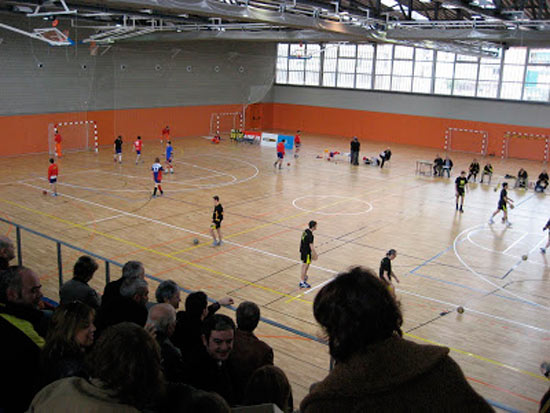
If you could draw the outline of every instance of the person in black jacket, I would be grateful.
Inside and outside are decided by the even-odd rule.
[[[477,160],[478,159],[473,159],[473,160],[469,167],[469,173],[467,179],[469,183],[471,177],[473,176],[473,180],[475,183],[477,176],[477,175],[480,171],[480,166]]]
[[[358,165],[359,154],[360,150],[360,142],[359,142],[357,137],[353,137],[352,141],[350,143],[350,163],[353,165]]]
[[[392,153],[389,147],[380,153],[381,162],[380,167],[383,168],[385,162],[390,160],[391,158]]]
[[[127,261],[123,267],[122,274],[121,278],[115,281],[110,282],[105,286],[102,298],[102,305],[107,305],[111,300],[120,298],[120,288],[125,279],[133,279],[137,278],[144,279],[145,277],[145,272],[144,267],[142,263],[138,261]]]
[[[436,158],[434,159],[433,174],[435,176],[442,176],[442,172],[443,160],[439,154],[436,154]]]
[[[547,187],[548,187],[549,181],[549,176],[546,170],[543,170],[539,175],[537,181],[535,185],[535,191],[538,192],[544,192]]]

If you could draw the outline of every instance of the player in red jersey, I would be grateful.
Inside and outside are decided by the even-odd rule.
[[[61,146],[62,138],[58,130],[59,129],[55,129],[55,134],[54,138],[55,144],[55,154],[58,158],[62,157],[62,151]]]
[[[142,143],[141,138],[139,135],[134,143],[134,149],[137,155],[135,164],[137,165],[140,159],[142,148]]]
[[[170,127],[167,125],[166,127],[162,129],[162,132],[163,140],[166,141],[170,140]]]
[[[275,161],[274,166],[275,167],[276,167],[278,163],[280,169],[282,169],[282,164],[284,159],[285,151],[285,144],[286,140],[282,139],[277,145],[277,160]]]
[[[54,158],[49,158],[50,165],[48,169],[48,181],[49,181],[52,194],[52,196],[57,196],[57,183],[58,171],[59,173],[58,167],[55,163]]]
[[[296,133],[294,141],[295,145],[295,149],[294,158],[298,158],[299,155],[298,155],[301,145],[301,139],[300,135],[301,131],[299,129]]]

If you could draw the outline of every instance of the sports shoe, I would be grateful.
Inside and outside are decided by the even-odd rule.
[[[299,284],[299,287],[302,288],[311,288],[311,285],[309,284],[305,281],[301,281]]]
[[[512,223],[508,221],[507,223],[506,221],[506,226],[509,227],[513,226],[512,225]]]
[[[488,222],[490,224],[494,224],[494,221],[491,217]]]
[[[545,254],[546,252],[546,248],[540,248],[541,253]]]
[[[216,241],[215,241],[210,245],[213,247],[214,247],[218,246],[218,242]]]
[[[462,207],[461,206],[459,210],[462,214],[464,211]]]

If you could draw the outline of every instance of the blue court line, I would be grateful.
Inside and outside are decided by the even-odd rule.
[[[536,197],[536,193],[532,194],[518,203],[516,206],[517,207],[521,206],[524,203],[528,201],[534,197],[535,195]]]
[[[522,411],[515,409],[501,403],[486,398],[485,400],[491,405],[502,410],[513,413],[522,413]]]
[[[415,272],[419,269],[423,267],[432,261],[438,258],[447,252],[452,248],[452,245],[451,245],[445,249],[434,256],[425,261],[421,264],[409,272],[411,274]]]

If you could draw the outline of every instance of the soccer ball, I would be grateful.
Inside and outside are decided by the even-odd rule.
[[[194,245],[198,245],[199,244],[199,240],[195,238],[194,240],[193,238],[193,243]]]
[[[464,312],[464,308],[461,306],[460,305],[457,309],[457,311],[459,314],[463,314]]]
[[[526,254],[525,253],[522,257],[522,260],[525,261],[528,259],[528,255]]]

